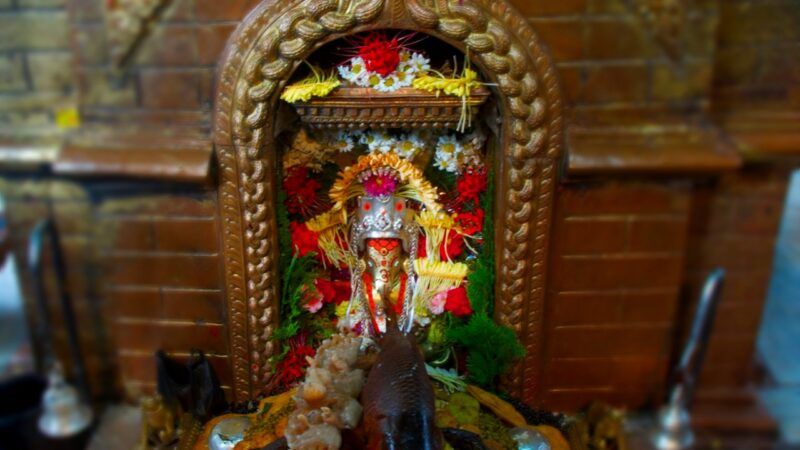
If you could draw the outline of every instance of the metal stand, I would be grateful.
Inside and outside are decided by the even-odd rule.
[[[31,234],[28,249],[28,268],[34,280],[34,292],[36,297],[39,319],[35,334],[42,346],[42,361],[40,365],[40,372],[49,371],[49,387],[45,393],[43,405],[44,411],[39,421],[39,429],[46,436],[57,439],[72,437],[89,427],[93,418],[90,408],[81,402],[89,399],[88,383],[78,336],[72,301],[66,285],[66,271],[58,233],[52,221],[44,220],[36,224]],[[49,314],[44,278],[42,259],[44,243],[48,237],[50,241],[50,253],[55,274],[61,309],[67,334],[73,373],[77,382],[79,394],[63,379],[60,364],[57,360],[53,347],[52,325]]]
[[[656,428],[651,437],[651,441],[655,448],[662,450],[677,450],[689,448],[694,444],[694,434],[691,427],[691,418],[689,410],[697,380],[708,344],[708,339],[711,332],[725,274],[724,269],[715,269],[705,281],[695,315],[690,335],[674,374],[674,384],[670,391],[669,403],[659,410]]]

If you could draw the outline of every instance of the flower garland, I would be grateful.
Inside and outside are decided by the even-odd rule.
[[[476,340],[500,342],[515,350],[496,358],[498,367],[503,367],[517,355],[513,333],[490,320],[494,280],[491,241],[485,239],[486,234],[492,235],[489,196],[489,176],[484,157],[485,136],[479,131],[466,134],[426,131],[400,132],[377,129],[359,132],[316,132],[313,136],[301,130],[291,143],[289,151],[283,155],[284,176],[281,185],[281,208],[286,219],[279,224],[287,242],[291,254],[298,258],[296,287],[288,297],[294,309],[281,310],[281,320],[287,314],[294,326],[283,335],[284,351],[275,362],[275,382],[286,388],[298,382],[306,368],[302,360],[345,319],[353,323],[349,312],[351,296],[369,280],[351,279],[350,267],[363,262],[350,247],[348,221],[354,198],[363,195],[374,197],[401,196],[414,204],[416,221],[420,228],[416,259],[413,265],[414,283],[406,285],[401,273],[400,292],[391,294],[401,299],[403,289],[413,289],[410,306],[416,323],[430,326],[422,340],[434,357],[428,362],[445,367],[464,367],[464,355],[471,366],[467,375],[474,382],[489,383],[501,369],[482,368],[480,360],[490,356],[490,348]],[[335,179],[329,169],[332,162],[344,167]],[[353,331],[365,332],[366,322],[358,322]]]
[[[363,42],[357,49],[357,55],[344,64],[337,68],[340,77],[351,84],[357,86],[375,89],[381,92],[393,92],[405,87],[412,86],[417,77],[427,74],[430,69],[430,60],[421,54],[404,49],[397,37],[390,39],[381,33],[374,33],[365,37]]]
[[[452,134],[440,136],[437,142],[434,157],[434,161],[438,169],[452,173],[459,174],[468,167],[478,166],[482,164],[481,156],[485,143],[485,136],[477,131],[475,131],[460,139],[457,135]]]
[[[312,73],[305,79],[286,87],[281,95],[281,99],[290,103],[305,102],[314,97],[325,97],[341,85],[340,80],[333,74],[326,76],[321,69],[310,65]]]

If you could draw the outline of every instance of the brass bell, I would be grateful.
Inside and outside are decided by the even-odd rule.
[[[43,396],[42,405],[43,412],[38,421],[38,429],[44,436],[54,439],[62,439],[74,436],[87,429],[93,421],[93,414],[89,406],[82,403],[76,389],[65,381],[60,364],[55,364],[48,377],[48,386]]]

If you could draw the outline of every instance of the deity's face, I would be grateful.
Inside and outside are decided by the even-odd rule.
[[[365,260],[367,267],[367,271],[371,276],[373,280],[375,292],[379,294],[383,302],[386,302],[402,270],[404,257],[402,246],[399,239],[383,238],[376,239],[368,239]]]

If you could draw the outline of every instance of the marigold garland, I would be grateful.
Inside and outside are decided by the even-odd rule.
[[[311,66],[312,73],[306,78],[285,88],[281,95],[281,99],[289,103],[305,102],[314,97],[325,97],[341,85],[341,82],[335,74],[325,76],[321,69]]]
[[[359,158],[356,164],[351,165],[342,171],[330,191],[330,198],[334,204],[333,210],[343,210],[345,205],[350,199],[363,194],[363,186],[357,183],[359,175],[366,171],[386,167],[393,169],[397,172],[402,185],[395,195],[420,202],[430,211],[437,212],[442,208],[438,202],[439,190],[426,180],[421,170],[408,161],[393,153],[372,153]]]

